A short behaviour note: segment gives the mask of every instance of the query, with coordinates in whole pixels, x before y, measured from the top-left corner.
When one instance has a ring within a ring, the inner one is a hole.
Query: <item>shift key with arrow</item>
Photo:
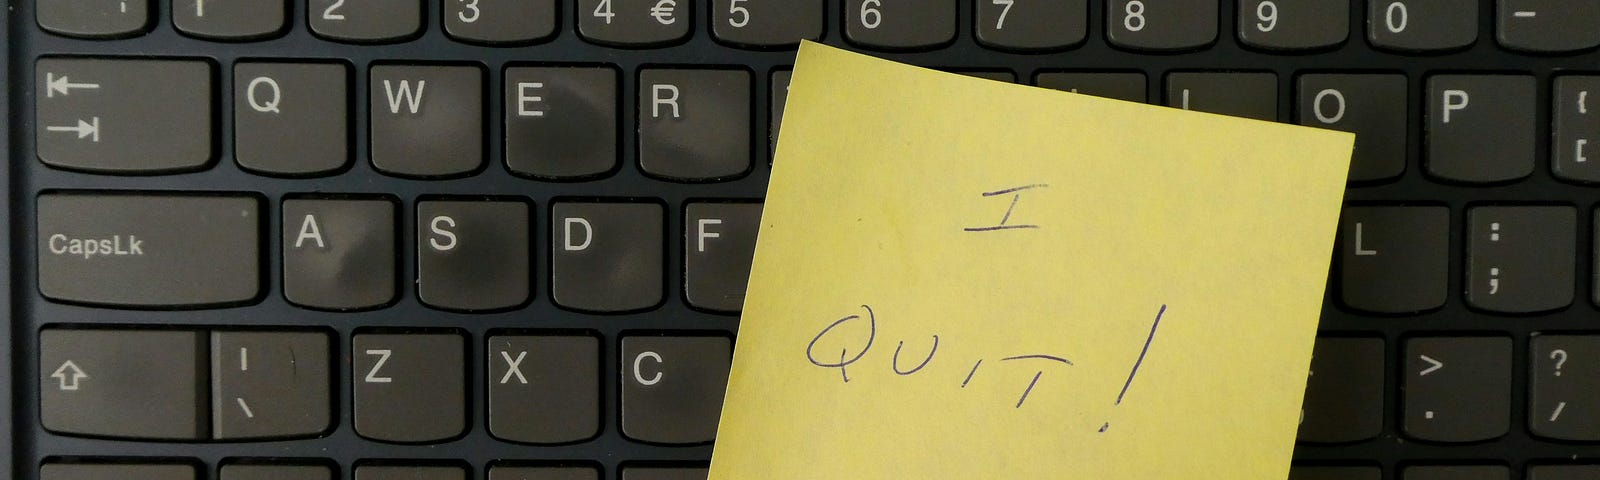
[[[52,328],[40,331],[38,368],[40,419],[44,428],[57,434],[133,439],[170,440],[197,440],[206,437],[203,366],[205,351],[200,332],[169,330],[149,331],[68,329]]]
[[[36,136],[38,159],[48,165],[60,168],[103,173],[166,173],[202,169],[214,161],[211,64],[203,61],[163,60],[120,60],[89,58],[44,58],[36,62]]]
[[[1442,442],[1469,442],[1493,439],[1509,432],[1511,406],[1511,340],[1504,337],[1421,337],[1408,340],[1405,348],[1406,368],[1402,384],[1404,405],[1403,430],[1408,436],[1422,440]]]

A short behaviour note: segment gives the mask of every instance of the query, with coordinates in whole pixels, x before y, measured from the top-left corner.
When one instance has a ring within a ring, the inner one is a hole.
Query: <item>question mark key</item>
[[[1600,335],[1536,335],[1530,340],[1529,428],[1536,435],[1552,439],[1574,441],[1600,441],[1600,398],[1593,393],[1600,390]]]

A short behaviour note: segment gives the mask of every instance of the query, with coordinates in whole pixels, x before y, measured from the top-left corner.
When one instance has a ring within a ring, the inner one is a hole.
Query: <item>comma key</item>
[[[1318,338],[1315,344],[1297,439],[1306,442],[1348,442],[1375,438],[1381,433],[1384,416],[1384,340],[1377,338]]]
[[[54,193],[38,196],[37,243],[39,290],[47,299],[107,306],[140,307],[215,306],[252,300],[260,292],[259,203],[255,198],[238,196],[141,195]]]

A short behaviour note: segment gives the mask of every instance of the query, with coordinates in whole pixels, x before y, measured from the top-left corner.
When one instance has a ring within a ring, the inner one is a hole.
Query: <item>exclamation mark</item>
[[[1168,306],[1162,305],[1154,321],[1140,354],[1116,400],[1115,405],[1119,405],[1123,400],[1147,353],[1159,326],[1162,317]],[[1097,432],[1103,433],[1109,429],[1109,422],[1105,422]]]

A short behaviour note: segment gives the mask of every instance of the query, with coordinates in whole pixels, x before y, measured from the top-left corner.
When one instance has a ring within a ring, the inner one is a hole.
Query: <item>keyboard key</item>
[[[38,276],[40,293],[53,300],[109,306],[142,307],[195,307],[231,304],[253,300],[260,291],[259,218],[257,199],[238,196],[202,196],[51,193],[38,195]]]
[[[307,13],[310,29],[317,35],[334,40],[361,43],[393,42],[403,40],[421,33],[423,27],[422,20],[423,0],[308,0],[309,4]]]
[[[586,67],[566,68],[539,68],[513,67],[505,71],[505,162],[512,172],[541,178],[572,179],[602,175],[615,169],[618,164],[618,75],[615,69]]]
[[[1114,72],[1051,72],[1037,74],[1036,84],[1041,87],[1140,103],[1147,102],[1147,82],[1144,73]]]
[[[785,101],[791,81],[792,71],[788,70],[773,71],[770,89],[769,145],[771,150],[774,154],[778,141],[780,127],[785,105]]]
[[[305,307],[330,310],[353,310],[380,307],[394,301],[397,283],[395,205],[389,200],[345,200],[291,199],[283,201],[283,288],[285,297],[289,302]]]
[[[1380,469],[1373,467],[1316,467],[1296,466],[1291,468],[1288,480],[1382,480],[1382,473]]]
[[[1474,307],[1497,312],[1514,313],[1529,313],[1559,309],[1571,305],[1575,281],[1576,211],[1573,207],[1552,206],[1548,207],[1473,207],[1468,210],[1469,231],[1466,300]]]
[[[467,473],[464,468],[447,466],[394,466],[360,465],[354,469],[354,480],[467,480]]]
[[[1600,478],[1600,466],[1592,465],[1539,465],[1528,467],[1528,480],[1591,480],[1595,478]]]
[[[174,27],[186,34],[207,39],[236,40],[256,39],[272,35],[284,29],[286,22],[287,1],[279,0],[262,0],[242,2],[209,0],[193,0],[173,3],[172,18]]]
[[[110,1],[44,1],[35,3],[37,23],[42,29],[60,35],[84,38],[108,38],[132,35],[147,31],[149,27],[149,0]]]
[[[37,60],[36,101],[36,137],[39,159],[50,166],[103,173],[161,173],[202,169],[212,163],[212,85],[210,65],[202,61],[130,60],[49,58]]]
[[[354,427],[360,436],[373,440],[412,443],[441,441],[460,435],[466,428],[464,343],[461,336],[454,334],[358,334],[353,337],[351,350],[353,383]],[[373,478],[429,478],[425,477],[389,477],[372,472]],[[356,479],[368,478],[357,469]]]
[[[622,472],[622,480],[705,480],[709,475],[709,470],[705,468],[624,468]]]
[[[512,467],[495,465],[489,468],[488,480],[600,480],[600,474],[595,468],[587,467]]]
[[[330,173],[343,168],[350,163],[347,104],[348,68],[341,64],[295,64],[250,62],[236,64],[234,71],[234,121],[235,157],[242,168],[269,174],[304,176]]]
[[[824,5],[822,0],[714,0],[711,5],[711,29],[713,37],[721,41],[740,46],[763,48],[796,46],[801,40],[820,40],[824,26]]]
[[[1404,397],[1402,428],[1407,435],[1422,440],[1444,442],[1469,442],[1493,439],[1509,432],[1511,397],[1511,339],[1503,337],[1431,337],[1407,340],[1405,351],[1405,369],[1401,387]],[[1438,478],[1468,478],[1447,476]]]
[[[158,440],[198,440],[206,436],[202,390],[206,382],[200,370],[204,361],[200,334],[189,331],[67,330],[46,328],[39,335],[40,422],[45,429],[60,434]]]
[[[1219,8],[1216,0],[1107,0],[1107,40],[1114,46],[1132,50],[1153,51],[1171,51],[1196,49],[1207,46],[1216,40]]]
[[[731,362],[731,341],[725,337],[666,337],[637,335],[622,338],[622,430],[629,438],[647,442],[680,444],[710,442],[714,440]]]
[[[1298,124],[1357,133],[1348,179],[1355,182],[1387,180],[1399,177],[1407,166],[1407,93],[1406,78],[1401,75],[1371,74],[1310,74],[1300,76],[1298,82]]]
[[[1506,466],[1413,466],[1404,468],[1401,480],[1510,480],[1510,471]]]
[[[600,349],[598,340],[591,336],[526,336],[501,335],[488,338],[488,362],[489,366],[488,405],[489,428],[494,436],[503,440],[530,443],[559,443],[585,440],[598,434],[600,423]]]
[[[1167,102],[1169,106],[1185,109],[1271,121],[1277,119],[1277,76],[1272,73],[1234,73],[1181,72],[1169,74],[1167,80]]]
[[[1240,0],[1238,8],[1238,36],[1244,44],[1255,47],[1276,50],[1302,50],[1332,47],[1344,42],[1349,34],[1349,3],[1341,1],[1309,0]]]
[[[1536,435],[1547,438],[1575,441],[1600,441],[1600,400],[1593,393],[1600,390],[1600,336],[1581,335],[1534,335],[1530,341],[1529,429]]]
[[[211,332],[212,426],[213,439],[224,440],[277,438],[317,435],[331,427],[331,409],[328,335],[315,332],[246,332]]]
[[[1447,296],[1448,252],[1450,222],[1448,209],[1444,207],[1349,207],[1344,209],[1341,222],[1340,271],[1340,288],[1343,302],[1351,308],[1378,313],[1410,313],[1437,308],[1443,305]]]
[[[1551,148],[1553,156],[1553,169],[1556,176],[1570,180],[1585,182],[1600,182],[1600,76],[1560,76],[1555,79],[1552,102],[1554,142]]]
[[[687,301],[695,307],[728,312],[739,312],[743,303],[761,217],[762,205],[757,203],[692,203],[686,206],[684,287]]]
[[[1447,180],[1476,183],[1516,180],[1530,175],[1534,169],[1535,115],[1535,86],[1533,76],[1493,75],[1440,75],[1429,78],[1426,127],[1427,147],[1426,163],[1429,173]]]
[[[687,37],[694,22],[691,1],[687,0],[577,0],[578,32],[584,39],[597,44],[626,47],[654,46],[675,42]]]
[[[327,466],[265,465],[243,464],[231,464],[220,467],[220,480],[333,480],[332,472]]]
[[[1497,39],[1502,46],[1510,49],[1534,52],[1568,52],[1592,48],[1600,44],[1600,30],[1592,27],[1600,23],[1600,3],[1581,0],[1498,0],[1497,5],[1496,23]]]
[[[494,310],[515,307],[528,301],[531,291],[531,214],[528,204],[514,201],[424,201],[417,204],[418,246],[418,298],[430,307],[450,310],[471,311]]]
[[[952,0],[846,0],[844,36],[851,42],[865,47],[886,50],[897,50],[929,48],[948,43],[954,39],[956,33],[957,3]]]
[[[639,73],[639,166],[648,174],[676,180],[711,180],[735,176],[747,172],[751,167],[750,84],[749,74],[742,70],[680,70],[646,69]]]
[[[1416,52],[1433,52],[1470,46],[1478,39],[1478,0],[1374,0],[1368,2],[1367,23],[1368,41],[1377,48]]]
[[[440,0],[443,5],[443,20],[446,33],[453,38],[467,42],[489,44],[524,43],[547,38],[555,34],[557,24],[555,0]]]
[[[40,466],[40,480],[193,480],[197,478],[193,465],[119,464],[74,464],[50,463]]]
[[[1318,338],[1315,344],[1297,440],[1307,442],[1331,443],[1350,442],[1375,438],[1381,433],[1384,417],[1384,380],[1385,376],[1384,341],[1378,338]]]
[[[1011,50],[1045,50],[1066,48],[1083,42],[1087,35],[1087,0],[979,0],[976,5],[976,27],[975,38],[979,43],[992,48]]]
[[[431,177],[460,175],[474,171],[483,165],[483,76],[480,68],[467,66],[418,66],[382,65],[371,68],[370,124],[370,146],[372,163],[379,171],[400,176]]]
[[[951,73],[955,73],[971,77],[1007,83],[1016,83],[1016,75],[1009,71],[981,70],[952,70]]]
[[[663,250],[664,216],[661,206],[651,203],[557,203],[552,207],[551,244],[552,292],[555,303],[563,307],[596,312],[620,312],[646,309],[658,305],[663,297],[664,254]]]

